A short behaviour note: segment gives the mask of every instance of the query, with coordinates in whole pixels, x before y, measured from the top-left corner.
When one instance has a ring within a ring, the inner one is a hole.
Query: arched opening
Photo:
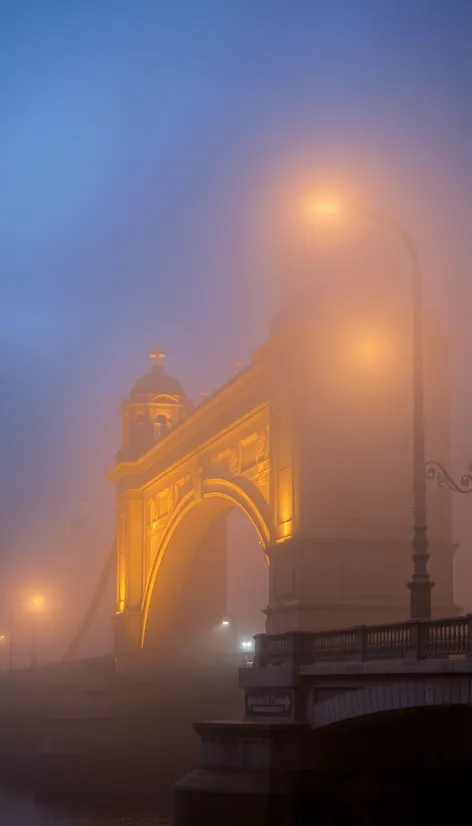
[[[322,759],[323,772],[313,771],[305,793],[312,799],[303,801],[313,812],[317,806],[320,822],[333,823],[351,822],[393,824],[468,824],[468,780],[472,767],[472,758],[469,745],[472,734],[472,708],[466,705],[441,706],[437,705],[402,709],[351,719],[313,732],[313,754]]]
[[[267,607],[269,595],[268,565],[265,554],[261,553],[261,542],[252,524],[240,509],[234,508],[227,517],[226,591],[226,608],[229,618],[234,620],[238,632],[239,648],[245,642],[252,640],[253,634],[265,631],[265,615],[262,610]]]
[[[263,515],[243,492],[240,499],[223,487],[217,491],[210,483],[206,495],[199,501],[193,500],[193,494],[183,502],[168,529],[152,571],[144,601],[142,646],[149,655],[206,658],[250,655],[250,650],[241,644],[252,640],[252,635],[264,629],[265,617],[262,612],[267,603],[268,567],[264,551],[268,539],[267,514]]]
[[[154,441],[158,441],[166,432],[168,428],[168,418],[164,415],[158,415],[154,418],[153,425],[153,431]]]

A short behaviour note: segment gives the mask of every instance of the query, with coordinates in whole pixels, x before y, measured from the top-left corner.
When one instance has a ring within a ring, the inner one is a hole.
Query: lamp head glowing
[[[356,361],[360,364],[371,367],[380,366],[384,366],[395,355],[394,342],[390,339],[385,337],[385,335],[377,334],[367,335],[360,336],[358,340],[353,343],[351,351]]]
[[[314,225],[318,225],[325,227],[332,223],[336,225],[346,212],[346,205],[340,198],[327,195],[318,195],[312,193],[304,195],[299,201],[298,212],[298,224],[303,225],[312,232]]]
[[[252,650],[254,646],[253,640],[242,640],[241,643],[241,648],[244,650]]]
[[[33,611],[41,611],[45,606],[45,597],[41,594],[35,594],[31,599],[30,605]]]
[[[313,202],[312,212],[316,215],[324,217],[337,217],[342,211],[340,202],[333,199],[318,199]]]

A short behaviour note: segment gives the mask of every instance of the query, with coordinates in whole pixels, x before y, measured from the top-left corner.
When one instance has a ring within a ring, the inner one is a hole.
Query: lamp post
[[[226,617],[221,620],[219,628],[226,633],[228,630],[232,633],[230,638],[236,652],[238,649],[238,643],[239,639],[238,624],[236,620]]]
[[[431,592],[434,585],[428,573],[429,545],[427,535],[426,479],[425,472],[425,429],[424,396],[423,331],[423,282],[419,258],[413,239],[407,231],[390,216],[381,212],[356,204],[349,207],[349,211],[383,226],[400,240],[407,253],[410,265],[410,274],[412,309],[412,324],[411,337],[413,361],[413,486],[414,501],[413,508],[414,517],[412,547],[413,572],[407,586],[410,591],[410,618],[414,620],[431,618]],[[336,218],[343,210],[336,201],[317,201],[315,205],[315,213],[324,218]]]
[[[8,635],[5,633],[0,633],[0,646],[2,647],[7,646],[5,645],[9,643],[9,635]],[[4,668],[0,669],[3,670],[3,669]]]

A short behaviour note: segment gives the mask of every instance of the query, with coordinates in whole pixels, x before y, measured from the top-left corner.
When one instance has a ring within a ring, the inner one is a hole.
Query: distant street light
[[[383,226],[400,240],[407,253],[411,268],[410,273],[413,321],[412,327],[413,381],[413,466],[414,518],[412,548],[413,574],[407,587],[410,591],[410,619],[426,619],[431,617],[431,592],[434,585],[428,573],[429,545],[427,535],[426,505],[425,448],[423,334],[423,287],[422,276],[418,253],[412,238],[404,228],[388,215],[356,204],[346,206],[332,199],[314,200],[311,215],[326,219],[340,216],[343,213],[354,214]]]
[[[38,665],[38,619],[44,612],[46,605],[46,600],[43,594],[34,594],[31,598],[28,604],[29,611],[32,617],[31,630],[30,666],[33,668]]]
[[[314,202],[313,207],[313,213],[324,216],[330,216],[339,215],[342,211],[342,205],[337,201],[332,200],[328,199],[321,199]]]
[[[7,633],[0,633],[0,646],[4,647],[4,646],[8,645],[8,665],[10,672],[12,669],[12,655],[13,651],[12,646],[12,640],[13,636],[11,632]]]
[[[6,645],[8,639],[6,634],[2,633],[0,633],[0,646],[2,647]]]
[[[244,664],[247,665],[249,664],[250,652],[254,650],[254,641],[251,639],[246,639],[241,641],[241,648],[244,653]]]
[[[40,612],[45,606],[45,597],[41,594],[37,594],[32,597],[30,604],[31,611],[36,612]]]
[[[231,646],[235,649],[237,648],[238,634],[238,626],[237,621],[233,620],[228,617],[221,619],[220,626],[221,631],[226,632],[232,632],[230,635]]]

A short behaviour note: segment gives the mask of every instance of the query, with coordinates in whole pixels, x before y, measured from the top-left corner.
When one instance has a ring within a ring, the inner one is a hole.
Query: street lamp
[[[410,264],[410,274],[412,310],[413,397],[413,467],[414,519],[412,545],[413,574],[407,586],[410,591],[410,619],[431,618],[431,592],[434,585],[430,578],[428,570],[429,544],[427,536],[426,506],[425,447],[424,380],[423,343],[423,284],[419,257],[413,240],[409,233],[389,215],[371,209],[358,204],[349,204],[344,210],[343,205],[331,199],[313,201],[312,215],[324,218],[338,217],[342,212],[346,211],[381,225],[399,239],[407,253]]]
[[[225,616],[220,622],[219,626],[221,631],[226,633],[231,632],[230,637],[231,644],[235,649],[237,648],[238,634],[238,624],[236,620],[231,619]]]
[[[45,598],[41,593],[32,597],[31,602],[31,610],[35,612],[41,611],[44,607],[45,603]]]
[[[8,646],[8,667],[11,672],[13,669],[13,635],[11,630],[7,633],[0,633],[0,646]]]
[[[318,215],[325,216],[332,216],[339,215],[342,210],[342,206],[338,201],[329,199],[320,199],[315,201],[313,205],[313,212]]]
[[[251,654],[254,650],[254,643],[253,639],[245,639],[241,641],[240,646],[244,654],[244,664],[246,665],[250,664],[251,658]]]
[[[32,668],[38,666],[38,618],[43,612],[45,608],[46,602],[45,598],[43,594],[34,594],[31,598],[28,604],[29,611],[32,617],[31,634],[30,665]]]

